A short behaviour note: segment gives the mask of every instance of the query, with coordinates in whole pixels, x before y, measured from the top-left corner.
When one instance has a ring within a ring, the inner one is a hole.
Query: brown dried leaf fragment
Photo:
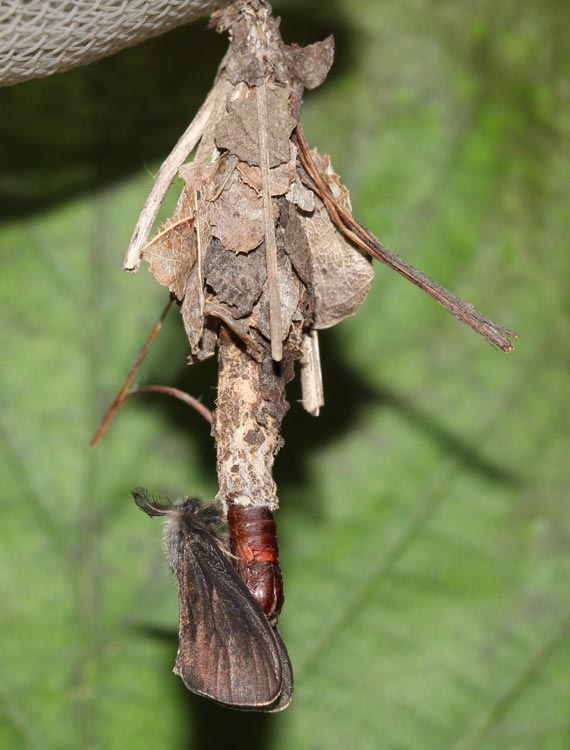
[[[192,354],[195,355],[199,350],[201,341],[203,334],[204,320],[200,302],[201,298],[200,291],[200,279],[197,267],[196,265],[189,275],[186,284],[184,297],[181,307],[181,313],[185,330],[190,346]]]
[[[279,203],[281,208],[280,219],[281,230],[278,235],[280,245],[288,255],[297,274],[308,290],[312,293],[313,285],[313,264],[311,247],[298,214],[294,207],[287,201],[283,201]]]
[[[202,337],[195,353],[188,358],[188,363],[201,362],[213,356],[214,356],[218,342],[220,327],[220,321],[212,317],[207,317]]]
[[[217,162],[213,163],[206,163],[194,162],[183,164],[179,170],[179,174],[188,187],[196,191],[202,190],[211,184],[215,176],[221,169],[221,159]]]
[[[300,317],[297,313],[293,316],[290,330],[287,338],[286,345],[287,352],[292,356],[294,360],[301,360],[303,353],[302,345],[304,333],[304,321],[296,318]]]
[[[242,82],[246,82],[250,85],[259,85],[267,75],[267,62],[264,55],[260,58],[255,54],[258,30],[257,23],[251,23],[253,16],[260,8],[254,8],[250,2],[248,8],[244,8],[245,3],[233,2],[213,13],[210,19],[209,28],[214,28],[219,34],[231,29],[230,49],[223,62],[221,73],[225,79],[229,81],[235,86]],[[272,40],[278,38],[278,20],[266,15],[265,27],[263,31],[268,32]],[[263,48],[263,52],[271,51]]]
[[[240,160],[254,166],[260,166],[260,151],[257,106],[257,97],[254,89],[245,100],[228,102],[226,113],[215,126],[214,137],[216,146],[238,156]],[[269,166],[273,168],[290,160],[290,136],[297,123],[291,114],[289,108],[289,89],[283,86],[272,88],[267,86],[267,108],[269,112],[279,113],[279,117],[275,118],[267,132]]]
[[[149,268],[159,283],[167,287],[176,296],[178,300],[182,300],[185,294],[187,279],[196,261],[197,255],[197,248],[194,224],[194,191],[186,187],[183,191],[177,206],[175,214],[161,225],[156,235],[151,239],[142,252],[142,256],[149,264]]]
[[[287,338],[293,317],[298,309],[302,294],[301,284],[288,257],[281,248],[277,249],[277,275],[279,295],[281,310],[281,337],[283,341]],[[265,338],[269,340],[270,334],[269,299],[266,287],[254,308],[250,320],[250,324],[258,329]]]
[[[206,201],[213,201],[217,199],[229,182],[238,163],[237,157],[225,154],[210,163],[200,162],[193,162],[185,164],[180,168],[179,173],[188,186],[200,194],[200,199]]]
[[[289,161],[283,164],[278,165],[270,170],[270,190],[272,196],[281,196],[287,194],[296,177],[296,149],[291,142],[291,157]],[[262,191],[262,185],[261,168],[249,165],[246,161],[238,163],[238,170],[244,182],[259,193]]]
[[[342,183],[339,175],[333,169],[329,154],[319,154],[316,148],[310,152],[315,165],[327,183],[330,191],[337,202],[347,212],[352,213],[352,209],[349,195],[349,191]]]
[[[322,41],[302,47],[296,44],[284,46],[285,56],[290,73],[308,89],[314,89],[323,83],[332,65],[334,56],[334,39],[331,35]]]
[[[312,252],[313,270],[313,282],[315,302],[314,317],[314,328],[321,329],[331,327],[354,313],[363,302],[371,286],[373,275],[372,263],[365,257],[341,235],[332,223],[324,204],[317,198],[317,207],[312,216],[299,215],[299,219],[307,237]]]
[[[214,239],[207,248],[204,261],[204,276],[206,284],[215,292],[216,299],[230,307],[235,318],[241,318],[250,314],[254,305],[260,297],[267,279],[267,272],[263,245],[247,254],[234,254],[223,247],[219,240]]]
[[[240,179],[236,171],[230,179],[226,187],[215,201],[211,202],[206,209],[212,235],[218,239],[224,247],[235,253],[247,253],[259,246],[264,238],[264,228],[263,203],[259,194]]]
[[[220,323],[222,328],[232,332],[241,342],[249,354],[254,360],[259,362],[263,359],[264,353],[264,348],[252,334],[249,324],[249,320],[236,320],[233,316],[231,311],[224,305],[212,299],[206,301],[205,307],[205,311],[209,318],[217,319]]]
[[[300,210],[306,213],[312,213],[315,209],[316,205],[315,198],[315,194],[312,190],[305,186],[298,176],[291,185],[286,195],[286,199],[291,203],[295,204]]]
[[[280,213],[277,228],[277,240],[278,246],[289,258],[299,285],[300,294],[297,309],[292,318],[292,322],[300,321],[301,325],[297,346],[293,344],[291,339],[294,332],[294,325],[288,333],[287,345],[290,351],[298,350],[298,358],[302,353],[301,341],[302,337],[302,329],[312,326],[314,319],[315,300],[314,295],[312,260],[311,249],[295,208],[285,199],[281,199],[279,203]]]
[[[315,195],[315,211],[311,214],[297,213],[312,252],[314,298],[315,296],[314,327],[320,329],[331,327],[354,313],[363,302],[370,288],[373,277],[373,270],[371,260],[345,239],[332,222],[323,202]],[[338,204],[347,212],[351,212],[349,192],[333,169],[328,155],[321,156],[314,148],[311,154],[316,165],[326,180],[330,190]]]

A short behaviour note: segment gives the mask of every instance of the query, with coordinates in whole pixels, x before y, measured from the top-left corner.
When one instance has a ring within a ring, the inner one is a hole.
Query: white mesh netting
[[[190,21],[223,5],[228,4],[229,0],[0,0],[0,86],[10,85],[27,79],[41,77],[88,63],[165,32]]]

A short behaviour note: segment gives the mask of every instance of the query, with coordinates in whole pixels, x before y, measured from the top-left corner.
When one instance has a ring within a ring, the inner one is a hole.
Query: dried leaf
[[[192,362],[200,362],[214,356],[218,342],[219,328],[219,320],[210,317],[206,319],[202,337],[196,350],[188,360]]]
[[[142,256],[149,264],[149,268],[159,283],[167,287],[181,301],[185,295],[188,276],[196,261],[197,255],[197,248],[194,224],[194,192],[191,188],[185,187],[180,198],[174,215],[162,224],[154,238],[150,241],[142,252]]]
[[[278,165],[270,170],[270,188],[272,196],[281,196],[286,194],[289,190],[296,177],[296,163],[297,163],[295,146],[291,142],[291,157],[289,161],[283,164]],[[241,177],[248,185],[259,193],[261,193],[262,187],[261,168],[250,165],[246,162],[240,162],[238,168]]]
[[[203,323],[204,325],[203,312],[200,306],[200,283],[197,264],[188,277],[183,301],[181,307],[181,313],[186,334],[193,354],[197,352],[203,333]]]
[[[373,269],[370,259],[349,243],[333,224],[325,207],[320,198],[313,194],[316,208],[312,214],[297,212],[311,249],[313,264],[313,281],[315,301],[314,320],[314,328],[321,329],[331,327],[354,313],[363,302],[369,290],[373,277]],[[339,205],[347,211],[351,212],[349,192],[333,169],[329,155],[321,155],[313,148],[311,155],[317,167],[327,180],[330,190]]]
[[[316,206],[315,199],[315,193],[304,185],[297,175],[295,180],[291,185],[286,195],[287,200],[291,203],[295,204],[300,210],[309,213],[314,211]]]
[[[260,84],[266,77],[266,59],[260,59],[252,53],[251,26],[238,3],[231,3],[212,13],[210,24],[219,34],[231,28],[230,48],[223,63],[223,78],[229,81],[235,86],[242,82],[246,82],[251,86]],[[279,47],[278,25],[275,18],[267,17],[267,24],[268,31],[271,27],[275,30],[271,36]]]
[[[182,165],[179,170],[179,174],[189,188],[198,191],[211,184],[217,174],[220,170],[222,160],[220,159],[218,162],[212,163],[190,162]]]
[[[307,288],[312,292],[313,286],[313,265],[311,248],[302,224],[300,220],[297,212],[292,205],[284,201],[285,205],[281,213],[280,221],[284,221],[284,226],[278,234],[280,244],[288,255],[298,276]],[[283,217],[283,212],[287,209],[286,217]]]
[[[342,208],[351,213],[352,211],[348,189],[342,183],[339,176],[332,167],[330,156],[327,154],[320,155],[316,148],[311,150],[311,155],[315,164],[324,177],[325,177],[332,195]]]
[[[246,99],[228,102],[226,113],[216,125],[214,135],[216,146],[238,156],[240,160],[254,166],[260,166],[259,128],[257,110],[257,99],[254,89]],[[268,142],[269,164],[271,168],[290,160],[290,136],[297,122],[289,112],[289,89],[282,86],[271,88],[267,86],[267,110],[279,114],[267,129]]]
[[[282,340],[286,339],[290,329],[293,316],[297,311],[301,297],[301,284],[288,257],[282,249],[278,248],[278,268],[277,279],[281,308]],[[251,314],[250,324],[256,327],[266,339],[270,339],[269,301],[266,287]]]
[[[232,176],[228,184],[216,200],[210,203],[207,209],[207,214],[211,228],[212,235],[220,240],[222,245],[235,253],[247,253],[260,245],[264,238],[263,203],[258,193],[243,182],[236,171]]]
[[[241,318],[250,314],[254,305],[260,297],[267,279],[267,272],[265,260],[265,253],[263,245],[248,254],[236,254],[227,250],[218,240],[213,240],[207,248],[204,261],[204,278],[209,287],[215,292],[217,300],[234,309],[233,314],[234,318]]]
[[[311,248],[315,305],[314,314],[314,327],[318,329],[328,328],[355,313],[364,300],[369,290],[373,277],[372,263],[343,238],[332,223],[325,207],[321,200],[316,198],[316,209],[312,215],[297,214]]]
[[[307,88],[312,89],[320,85],[325,79],[332,65],[334,56],[334,39],[331,35],[322,41],[302,47],[296,44],[284,45],[285,57],[291,74]]]
[[[243,320],[234,319],[231,309],[214,298],[206,302],[205,311],[206,315],[210,318],[215,318],[234,334],[242,343],[245,347],[248,353],[255,361],[260,362],[264,356],[264,349],[254,336],[249,323],[249,319]]]
[[[207,163],[201,162],[194,162],[185,164],[180,168],[179,173],[189,187],[193,188],[196,192],[200,194],[200,199],[207,201],[211,201],[216,200],[229,181],[238,163],[237,157],[224,154],[212,162]]]

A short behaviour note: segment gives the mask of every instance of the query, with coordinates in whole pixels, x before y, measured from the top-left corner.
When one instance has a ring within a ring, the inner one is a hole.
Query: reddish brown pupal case
[[[246,506],[234,504],[229,506],[227,516],[230,533],[230,549],[235,558],[234,562],[235,566],[250,592],[260,605],[271,624],[276,626],[284,601],[282,577],[278,559],[278,546],[275,521],[271,510],[264,506]]]

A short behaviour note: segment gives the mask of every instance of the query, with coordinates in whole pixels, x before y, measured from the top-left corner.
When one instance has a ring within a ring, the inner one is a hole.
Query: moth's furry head
[[[203,502],[200,498],[193,496],[188,496],[172,501],[149,492],[142,488],[138,487],[131,491],[138,507],[150,516],[165,516],[163,539],[164,548],[171,569],[176,572],[180,556],[185,542],[197,534],[207,534],[212,538],[223,553],[229,555],[227,536],[222,530],[223,520],[223,512],[221,506],[215,502]]]

